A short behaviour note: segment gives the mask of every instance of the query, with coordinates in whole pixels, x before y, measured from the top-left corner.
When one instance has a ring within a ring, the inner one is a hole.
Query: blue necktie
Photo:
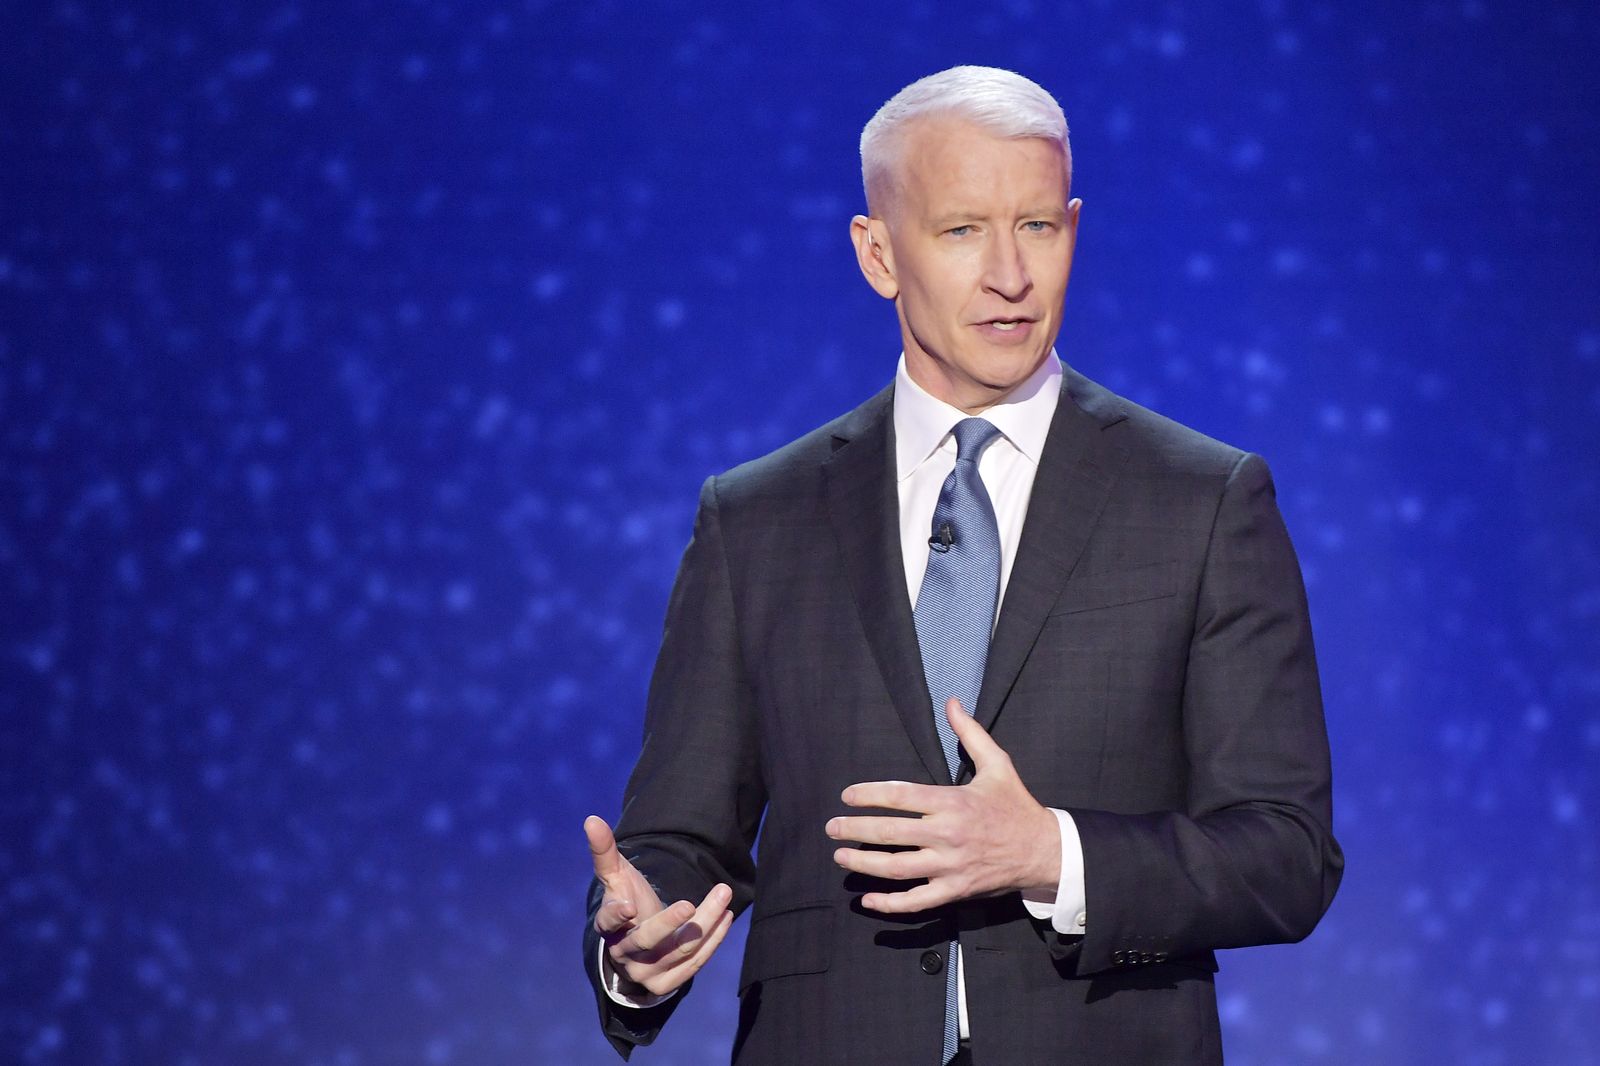
[[[934,512],[928,564],[914,610],[914,618],[938,736],[952,782],[956,779],[959,763],[958,743],[943,710],[949,697],[959,698],[968,715],[974,712],[981,687],[998,595],[1000,568],[1000,545],[996,517],[976,464],[983,450],[1000,432],[995,426],[982,418],[966,418],[953,428],[959,454],[954,468],[945,481]],[[958,1038],[957,942],[949,944],[942,1062],[947,1063],[956,1054]]]

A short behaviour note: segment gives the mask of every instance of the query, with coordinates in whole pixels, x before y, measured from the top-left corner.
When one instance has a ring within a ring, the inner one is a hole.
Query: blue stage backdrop
[[[579,963],[587,813],[615,816],[639,739],[644,689],[700,480],[822,423],[887,382],[899,348],[892,313],[856,274],[845,227],[860,204],[855,138],[876,106],[912,78],[963,61],[1019,68],[1058,94],[1071,121],[1084,218],[1060,348],[1066,360],[1132,398],[1269,458],[1305,566],[1323,670],[1348,878],[1326,921],[1305,944],[1224,953],[1219,994],[1230,1063],[1593,1063],[1600,1004],[1600,162],[1600,29],[1594,4],[833,4],[549,3],[109,3],[44,0],[0,11],[0,1061],[32,1064],[607,1064]],[[654,1066],[726,1059],[743,922],[659,1042],[634,1060]]]

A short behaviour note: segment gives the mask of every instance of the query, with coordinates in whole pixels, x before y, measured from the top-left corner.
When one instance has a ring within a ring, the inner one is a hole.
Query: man
[[[883,106],[861,137],[869,212],[850,227],[866,280],[896,307],[905,350],[893,384],[861,407],[770,455],[708,481],[672,598],[646,716],[645,740],[615,835],[599,817],[585,822],[596,871],[584,954],[607,1035],[623,1055],[653,1038],[741,909],[753,904],[733,1058],[739,1063],[1220,1063],[1214,949],[1304,938],[1328,907],[1343,867],[1331,830],[1328,752],[1303,587],[1264,462],[1130,404],[1062,365],[1053,352],[1078,229],[1064,116],[1044,89],[1011,72],[960,66],[914,83]]]

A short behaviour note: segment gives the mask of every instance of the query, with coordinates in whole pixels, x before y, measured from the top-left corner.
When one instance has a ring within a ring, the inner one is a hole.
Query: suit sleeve
[[[1232,469],[1217,506],[1200,580],[1181,709],[1188,769],[1187,810],[1132,814],[1072,808],[1082,845],[1088,922],[1085,937],[1055,939],[1051,951],[1083,974],[1247,945],[1296,941],[1309,934],[1329,905],[1342,875],[1343,857],[1332,833],[1330,761],[1306,599],[1299,567],[1278,508],[1269,469],[1258,456],[1244,455]]]
[[[753,698],[741,664],[731,577],[724,541],[716,478],[703,485],[692,540],[685,551],[669,602],[662,643],[649,689],[641,754],[628,783],[616,834],[620,849],[652,884],[664,904],[683,898],[698,903],[717,882],[732,887],[734,912],[742,912],[752,900],[755,868],[751,852],[767,797],[760,776],[752,710]],[[596,966],[599,944],[593,921],[603,894],[598,882],[591,882],[584,938],[584,968],[594,989],[604,1034],[625,1059],[636,1045],[651,1043],[684,996],[680,994],[650,1009],[621,1006],[604,993]]]

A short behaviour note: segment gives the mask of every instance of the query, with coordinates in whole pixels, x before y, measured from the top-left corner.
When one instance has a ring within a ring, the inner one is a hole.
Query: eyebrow
[[[976,221],[987,221],[989,217],[977,211],[952,211],[940,215],[930,220],[930,225],[941,228]],[[1019,217],[1029,219],[1048,219],[1058,221],[1066,219],[1066,212],[1058,208],[1040,208],[1040,209],[1020,212]]]

